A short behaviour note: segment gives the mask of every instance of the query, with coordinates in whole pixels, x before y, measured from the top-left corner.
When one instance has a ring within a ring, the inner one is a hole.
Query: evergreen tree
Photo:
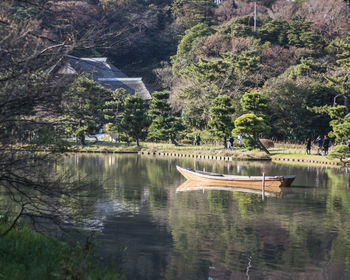
[[[329,77],[327,76],[326,78],[339,94],[334,98],[334,102],[333,106],[337,106],[337,99],[338,97],[342,97],[344,101],[343,102],[345,103],[343,103],[346,108],[346,113],[350,113],[350,96],[349,98],[350,90],[350,81],[348,75],[343,76],[345,77]]]
[[[331,150],[329,154],[329,158],[334,158],[339,159],[342,165],[344,166],[348,164],[349,162],[349,160],[344,160],[350,157],[350,149],[346,146],[348,145],[337,145]]]
[[[272,43],[272,44],[287,45],[288,41],[287,36],[287,32],[289,28],[289,25],[287,21],[283,20],[279,20],[275,19],[277,20],[272,20],[263,25],[259,30],[259,34],[260,33],[263,40],[264,41],[268,41]]]
[[[213,18],[213,9],[215,5],[213,0],[174,0],[172,6],[173,14],[180,25],[186,28],[190,28],[199,23],[206,23],[208,24],[212,22]]]
[[[121,114],[124,110],[124,105],[125,99],[127,96],[126,90],[122,88],[118,89],[117,89],[111,94],[111,98],[105,103],[105,107],[104,111],[105,115],[104,117],[108,124],[107,127],[107,131],[112,138],[117,138],[113,135],[118,132],[118,128],[116,124],[119,122],[119,118]]]
[[[263,150],[268,154],[269,154],[269,152],[264,145],[260,142],[259,138],[259,134],[265,133],[269,131],[271,127],[267,126],[267,125],[262,117],[259,117],[252,113],[248,113],[250,114],[245,114],[239,117],[234,121],[235,127],[233,130],[233,133],[242,134],[246,135],[252,138],[260,147]]]
[[[177,144],[176,139],[176,132],[183,128],[179,120],[175,116],[171,115],[171,110],[170,106],[166,101],[169,97],[169,92],[154,92],[152,95],[152,99],[150,104],[150,108],[148,112],[149,117],[152,121],[152,122],[148,130],[147,140],[165,140],[169,138],[173,144]]]
[[[131,138],[135,140],[139,147],[139,140],[145,136],[147,127],[149,122],[147,117],[145,104],[142,98],[136,95],[132,95],[134,96],[129,96],[125,99],[124,104],[124,111],[118,115],[117,122],[114,124],[118,132],[126,135]]]
[[[234,109],[232,106],[230,97],[225,95],[220,95],[213,100],[212,105],[210,109],[210,119],[208,124],[211,129],[211,133],[219,138],[223,138],[224,142],[224,147],[227,148],[227,139],[231,132],[233,128],[232,114],[234,113]]]
[[[105,123],[104,114],[105,103],[111,94],[111,91],[104,88],[94,81],[85,76],[81,76],[76,79],[68,90],[62,95],[62,104],[61,104],[64,116],[68,120],[67,131],[79,139],[81,144],[85,145],[85,135],[95,134],[101,126],[101,125]]]
[[[339,52],[337,55],[338,58],[337,63],[347,71],[347,73],[350,73],[350,36],[347,36],[346,38],[340,41],[335,43],[334,45],[338,48]]]
[[[330,134],[331,137],[335,137],[337,142],[340,142],[345,139],[345,140],[350,139],[350,114],[348,114],[343,118],[338,118],[331,121],[330,123],[333,129],[333,130]],[[336,111],[341,111],[342,107],[343,106],[339,106],[339,109]]]
[[[257,115],[264,115],[267,109],[267,99],[265,96],[258,92],[246,92],[242,97],[240,100],[240,103],[242,107],[243,111],[253,113]]]

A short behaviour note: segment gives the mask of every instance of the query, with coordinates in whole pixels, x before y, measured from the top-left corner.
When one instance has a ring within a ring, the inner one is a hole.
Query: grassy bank
[[[282,143],[278,143],[278,142],[274,144],[274,147],[269,149],[271,155],[270,155],[273,160],[278,158],[299,160],[312,161],[322,162],[329,163],[337,163],[340,161],[336,159],[330,159],[326,156],[321,155],[317,154],[317,150],[314,146],[311,150],[311,154],[306,154],[306,150],[305,145],[298,144]]]
[[[26,227],[16,227],[9,233],[0,239],[0,279],[12,280],[37,279],[112,279],[117,280],[124,279],[119,272],[109,268],[104,268],[98,265],[95,259],[90,254],[90,249],[85,246],[82,248],[79,247],[73,248],[67,244],[56,239],[46,237],[41,234],[37,233]],[[0,232],[4,231],[5,226],[0,224]]]
[[[135,143],[126,144],[128,143],[118,142],[100,141],[96,143],[87,141],[87,145],[86,146],[78,145],[74,143],[70,143],[70,146],[68,147],[68,151],[73,152],[101,152],[120,153],[133,152],[137,152],[141,150],[142,149],[141,145],[139,148]]]
[[[227,149],[225,149],[221,146],[211,145],[204,145],[198,146],[192,145],[186,144],[188,145],[175,146],[171,144],[157,143],[142,143],[142,151],[153,152],[183,153],[185,154],[194,155],[198,154],[202,155],[217,156],[221,156],[237,158],[242,159],[265,159],[269,157],[265,153],[257,150],[251,151],[245,150],[247,149],[236,148],[232,151]]]
[[[305,145],[277,142],[274,143],[274,147],[269,147],[270,154],[269,156],[265,153],[259,150],[248,150],[243,147],[236,147],[233,151],[226,149],[224,149],[222,145],[210,145],[208,144],[197,146],[190,144],[182,144],[178,146],[166,143],[159,143],[141,142],[139,147],[133,142],[128,144],[123,142],[118,142],[100,141],[96,143],[87,141],[87,146],[78,145],[72,142],[66,151],[69,152],[80,152],[115,153],[135,153],[141,151],[153,153],[181,153],[191,155],[219,156],[250,160],[271,158],[272,160],[281,159],[287,159],[305,161],[316,161],[319,163],[336,163],[340,160],[326,158],[328,157],[317,155],[315,146],[311,151],[310,155],[306,155]],[[25,145],[28,149],[30,145]]]

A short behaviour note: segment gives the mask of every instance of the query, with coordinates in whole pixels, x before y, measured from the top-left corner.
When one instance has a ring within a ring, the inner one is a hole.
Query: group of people
[[[232,135],[229,138],[228,145],[228,149],[233,150],[234,150],[234,139]],[[243,135],[238,135],[238,144],[240,144],[240,146],[243,142]]]
[[[324,136],[323,139],[319,134],[314,141],[314,142],[316,145],[316,151],[318,155],[324,155],[324,156],[328,155],[328,150],[331,144],[328,136]],[[312,143],[311,138],[307,138],[306,143],[306,152],[307,154],[311,154],[311,149]]]

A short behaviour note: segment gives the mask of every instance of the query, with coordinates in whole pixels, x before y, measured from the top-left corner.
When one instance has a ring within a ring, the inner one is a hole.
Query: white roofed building
[[[74,56],[68,55],[63,63],[59,66],[56,65],[51,67],[48,71],[50,72],[55,69],[55,73],[61,75],[77,75],[85,73],[89,75],[94,80],[106,88],[113,90],[120,88],[124,88],[128,94],[134,95],[135,93],[145,100],[150,100],[153,90],[146,86],[141,77],[129,77],[118,69],[118,68],[111,64],[106,57],[90,58],[79,58]]]

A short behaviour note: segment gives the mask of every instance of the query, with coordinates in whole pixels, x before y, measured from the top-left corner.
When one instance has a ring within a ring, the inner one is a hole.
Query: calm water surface
[[[144,157],[133,155],[71,155],[66,158],[66,165],[72,166],[82,176],[88,175],[102,183],[88,208],[84,209],[87,218],[94,223],[100,232],[97,238],[99,254],[111,262],[124,247],[125,269],[128,279],[216,279],[350,279],[350,177],[346,170],[332,168],[297,166],[264,162],[238,162],[230,163],[199,160]],[[291,191],[283,196],[262,198],[259,194],[223,191],[199,191],[176,193],[176,188],[186,180],[176,171],[176,164],[186,167],[222,173],[246,175],[261,175],[263,171],[268,175],[297,175]]]

